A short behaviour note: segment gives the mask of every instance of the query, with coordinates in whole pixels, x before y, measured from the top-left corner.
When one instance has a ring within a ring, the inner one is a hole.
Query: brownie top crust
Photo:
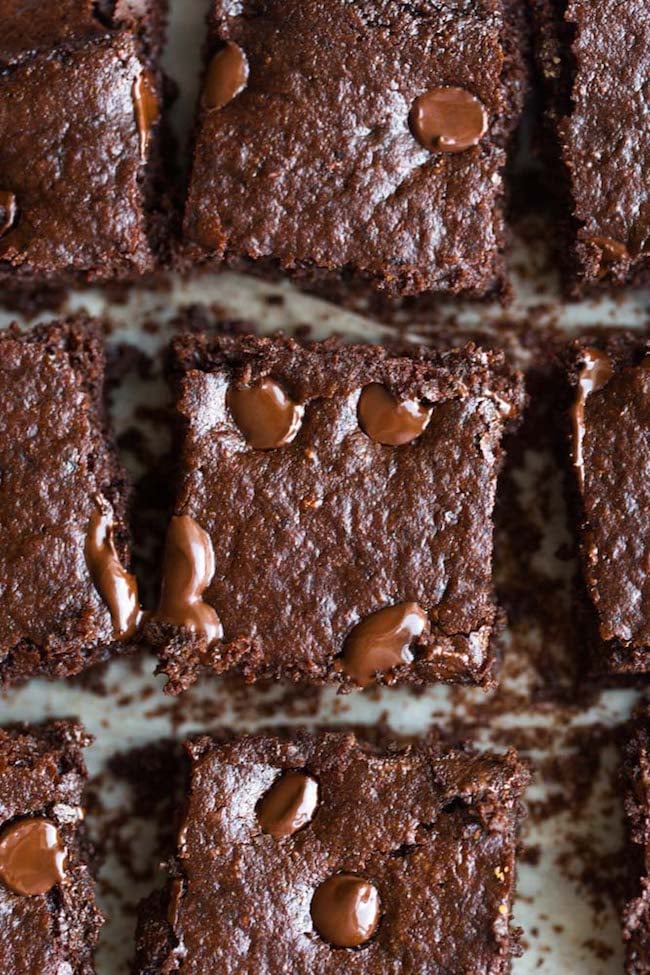
[[[82,669],[132,630],[133,619],[123,603],[131,601],[137,614],[137,587],[122,566],[128,563],[128,534],[124,517],[126,486],[107,428],[103,401],[104,357],[100,326],[87,320],[43,325],[23,334],[12,328],[0,334],[0,567],[0,683],[41,673],[59,677]]]
[[[518,120],[524,85],[520,44],[510,5],[499,0],[428,2],[417,5],[371,0],[350,3],[345,0],[248,0],[240,4],[213,2],[207,53],[208,61],[195,142],[193,169],[184,229],[199,258],[272,260],[295,272],[313,268],[360,273],[384,290],[409,294],[432,290],[466,291],[478,294],[494,289],[501,274],[502,221],[499,204],[506,138]]]
[[[469,348],[462,352],[396,357],[378,346],[348,346],[335,341],[303,345],[291,340],[187,334],[173,344],[173,363],[183,430],[180,481],[173,527],[194,523],[215,552],[201,592],[201,611],[212,610],[212,646],[206,648],[206,621],[183,616],[173,603],[184,584],[170,572],[152,642],[169,650],[165,671],[180,688],[193,679],[192,669],[199,659],[218,672],[236,666],[252,679],[267,676],[362,686],[374,676],[367,668],[372,633],[356,629],[348,659],[341,659],[346,639],[357,625],[409,631],[416,647],[415,659],[400,658],[377,668],[387,680],[491,682],[493,660],[488,647],[495,611],[491,580],[492,512],[504,425],[517,418],[523,402],[522,382],[505,365],[502,355]],[[281,398],[260,409],[254,397],[274,394]]]
[[[650,583],[647,578],[650,553],[650,341],[627,334],[604,340],[574,342],[567,354],[570,380],[573,386],[572,429],[573,460],[583,509],[582,552],[587,588],[596,610],[602,640],[620,643],[622,668],[631,669],[642,663],[650,643]]]
[[[87,775],[81,750],[92,741],[79,724],[65,721],[56,721],[46,725],[0,729],[0,937],[3,975],[94,975],[92,957],[102,919],[95,906],[93,887],[79,834],[83,818],[82,795]]]
[[[159,970],[199,975],[216,968],[225,975],[246,969],[264,975],[287,971],[387,975],[407,971],[438,975],[453,970],[498,975],[507,971],[516,940],[509,925],[515,873],[515,842],[521,795],[529,775],[513,751],[502,757],[425,745],[386,754],[375,753],[348,734],[300,735],[289,742],[258,735],[222,747],[203,737],[188,745],[192,765],[188,798],[180,833],[169,912],[169,952]]]

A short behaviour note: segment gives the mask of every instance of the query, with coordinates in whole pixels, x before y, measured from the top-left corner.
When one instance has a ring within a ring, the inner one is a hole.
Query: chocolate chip
[[[320,885],[313,895],[311,906],[311,913],[314,926],[323,939],[336,947],[349,948],[357,947],[369,940],[376,931],[380,916],[380,901],[378,891],[372,883],[355,875],[342,873],[330,877]]]
[[[232,385],[228,390],[227,403],[235,421],[250,446],[260,449],[270,449],[282,446],[292,441],[298,432],[304,411],[302,407],[293,402],[276,382],[267,378],[251,386],[236,387]]]
[[[601,263],[606,264],[617,263],[626,259],[630,256],[626,245],[619,241],[608,237],[595,237],[588,238],[588,242],[598,247],[601,253]]]
[[[406,400],[398,401],[381,383],[371,383],[362,390],[358,404],[358,417],[360,425],[366,434],[374,440],[382,444],[395,446],[410,443],[422,433],[428,424],[432,410],[423,406],[416,400]]]
[[[239,46],[230,40],[221,50],[214,55],[209,65],[203,89],[202,98],[203,107],[209,110],[222,108],[242,91],[246,86],[248,80],[249,70],[248,62],[245,54]]]
[[[573,462],[576,469],[580,490],[584,488],[584,466],[583,445],[585,430],[585,407],[588,396],[604,386],[612,376],[613,368],[609,356],[597,348],[585,348],[582,354],[582,367],[579,373],[575,400],[571,410],[573,450]]]
[[[191,516],[173,516],[167,532],[160,600],[155,616],[158,620],[189,629],[204,636],[208,646],[221,638],[223,634],[221,623],[214,609],[202,600],[202,596],[214,576],[215,566],[213,546],[209,536]]]
[[[114,527],[112,510],[103,497],[97,495],[94,499],[95,509],[91,515],[85,546],[85,559],[95,587],[110,611],[115,635],[118,639],[127,639],[133,636],[136,631],[142,615],[138,597],[138,588],[135,576],[126,571],[118,556],[114,540]]]
[[[29,818],[14,822],[0,834],[0,881],[17,894],[27,896],[45,894],[54,886],[65,879],[65,870],[66,852],[56,826],[45,818]]]
[[[427,615],[415,602],[405,602],[382,609],[367,617],[354,627],[346,640],[342,658],[342,670],[360,686],[366,686],[375,680],[377,674],[386,672],[400,665],[411,663],[413,659],[411,646],[415,640],[428,634],[430,627]]]
[[[133,100],[137,127],[139,135],[140,155],[143,160],[146,156],[152,129],[159,117],[160,109],[158,97],[153,78],[150,72],[144,70],[135,81],[133,87]]]
[[[258,821],[262,830],[276,839],[281,839],[292,835],[312,820],[318,804],[318,784],[311,776],[296,771],[289,771],[276,780],[259,802],[257,808]]]
[[[488,120],[486,109],[476,97],[464,89],[451,87],[442,87],[430,90],[416,98],[412,106],[409,118],[410,125],[413,135],[423,147],[435,152],[457,153],[463,151],[479,142],[487,130]]]
[[[17,214],[17,204],[15,195],[9,191],[0,190],[0,237],[10,230],[15,222]]]

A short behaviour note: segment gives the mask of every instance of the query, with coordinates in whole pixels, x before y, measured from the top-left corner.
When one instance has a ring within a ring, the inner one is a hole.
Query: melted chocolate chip
[[[279,385],[273,380],[266,378],[251,386],[236,387],[232,386],[228,389],[227,400],[228,406],[237,425],[250,445],[258,449],[270,449],[279,447],[292,441],[298,432],[304,411],[303,407],[293,402]]]
[[[342,670],[363,688],[374,681],[378,673],[383,673],[401,665],[411,663],[413,659],[411,644],[418,638],[429,633],[430,625],[427,615],[415,602],[405,602],[379,610],[356,625],[347,638],[342,656]]]
[[[160,109],[159,102],[152,75],[147,71],[143,71],[135,81],[133,87],[133,97],[136,121],[139,136],[140,154],[142,160],[146,157],[152,129],[159,117]]]
[[[617,263],[629,257],[629,253],[626,245],[612,238],[606,237],[589,238],[589,242],[598,247],[601,253],[601,263],[606,264]]]
[[[313,778],[301,772],[290,771],[278,778],[258,803],[257,810],[258,821],[262,830],[276,839],[281,839],[292,835],[312,820],[318,803],[318,784]]]
[[[119,559],[114,542],[114,526],[112,512],[107,502],[100,495],[94,498],[96,507],[91,516],[85,544],[85,559],[95,587],[110,611],[115,636],[120,639],[131,638],[136,631],[142,616],[138,595],[138,588],[135,576],[126,571]]]
[[[65,879],[66,850],[62,843],[57,827],[45,818],[28,818],[14,822],[0,834],[0,881],[17,894],[27,896],[47,893],[51,888]]]
[[[381,383],[371,383],[362,390],[358,404],[358,416],[360,425],[366,434],[374,440],[385,445],[401,445],[409,443],[420,435],[428,424],[432,410],[423,406],[416,400],[407,400],[397,401]]]
[[[237,96],[246,86],[248,80],[249,70],[248,62],[245,54],[239,46],[230,40],[227,45],[214,55],[209,65],[202,93],[202,104],[207,110],[220,109]]]
[[[211,539],[191,516],[173,516],[167,532],[160,600],[155,617],[160,621],[187,628],[204,636],[208,645],[220,639],[224,633],[216,611],[201,599],[213,577],[215,569],[214,553]]]
[[[15,222],[17,214],[17,205],[15,195],[9,191],[0,190],[0,237],[9,231]]]
[[[341,873],[333,876],[322,883],[315,892],[311,904],[311,913],[314,926],[323,939],[336,947],[349,948],[357,947],[369,940],[377,929],[380,916],[380,901],[378,892],[372,883],[354,875]]]
[[[576,469],[580,490],[584,489],[584,467],[583,444],[585,432],[585,407],[588,396],[604,386],[612,376],[613,368],[610,358],[603,352],[595,348],[588,348],[583,351],[582,366],[579,374],[575,400],[571,412],[573,449],[573,463]]]
[[[488,120],[486,109],[476,97],[464,89],[451,87],[443,87],[430,90],[416,98],[411,109],[409,120],[413,135],[423,147],[435,152],[457,153],[465,150],[478,143],[487,130]]]

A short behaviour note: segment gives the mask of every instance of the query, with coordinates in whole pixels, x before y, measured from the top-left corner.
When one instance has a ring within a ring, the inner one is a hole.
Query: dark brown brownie
[[[650,707],[644,703],[638,709],[628,729],[628,739],[623,750],[622,775],[625,792],[625,809],[627,822],[629,898],[623,914],[623,936],[626,943],[626,975],[647,975],[650,971]]]
[[[258,975],[333,973],[380,975],[411,972],[427,975],[471,971],[475,975],[506,975],[518,946],[518,932],[510,924],[515,881],[515,852],[521,796],[529,775],[513,751],[503,756],[423,743],[406,750],[378,752],[357,741],[353,734],[340,734],[299,735],[286,742],[270,736],[250,736],[225,745],[203,736],[187,745],[192,771],[168,892],[144,902],[139,932],[137,973],[144,975],[254,972]]]
[[[238,5],[213,0],[206,48],[207,64],[196,126],[192,176],[185,216],[185,234],[193,259],[255,268],[280,267],[310,281],[351,275],[391,294],[460,293],[482,296],[503,288],[504,229],[501,203],[506,146],[520,115],[524,91],[522,4],[505,0],[448,0],[417,5],[381,0],[261,0],[246,0]]]
[[[556,145],[556,164],[560,170],[555,185],[565,188],[566,227],[562,237],[563,263],[569,289],[577,293],[595,287],[639,283],[650,278],[650,195],[648,191],[648,172],[650,168],[650,141],[647,118],[647,83],[650,70],[650,23],[647,0],[532,0],[537,22],[537,59],[547,93],[547,116],[551,137]]]
[[[15,327],[0,333],[0,616],[0,686],[38,674],[56,677],[71,675],[108,656],[133,634],[139,618],[137,586],[124,567],[129,559],[128,532],[125,517],[127,486],[112,443],[103,404],[104,358],[100,324],[81,320],[44,325],[22,334]]]
[[[163,145],[168,139],[161,117],[166,88],[158,63],[164,23],[164,3],[153,0],[94,3],[89,0],[35,5],[33,0],[0,0],[0,132],[0,284],[10,292],[22,287],[57,286],[98,280],[134,278],[154,269],[165,254],[171,208],[164,184]]]
[[[353,687],[379,681],[494,683],[495,658],[489,643],[496,613],[491,581],[493,507],[504,426],[518,417],[523,399],[521,380],[506,367],[502,354],[475,349],[397,357],[378,346],[327,342],[302,345],[293,340],[207,334],[180,336],[172,351],[182,429],[180,486],[168,537],[161,604],[147,631],[174,693],[194,682],[201,664],[219,673],[235,667],[250,680],[269,677]]]
[[[82,750],[92,740],[80,725],[69,721],[56,721],[45,725],[0,729],[0,939],[3,975],[94,975],[93,954],[102,920],[95,904],[94,887],[89,870],[87,845],[84,838],[82,795],[87,776]]]
[[[599,632],[599,667],[618,672],[647,672],[650,668],[650,444],[650,341],[628,333],[609,338],[575,341],[564,355],[572,388],[571,425],[571,449],[580,515],[580,536],[585,584]]]

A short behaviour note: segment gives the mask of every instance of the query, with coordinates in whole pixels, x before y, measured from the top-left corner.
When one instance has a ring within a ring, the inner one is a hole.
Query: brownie
[[[647,174],[650,169],[650,142],[647,119],[647,81],[650,70],[650,23],[647,0],[531,0],[536,16],[536,40],[537,60],[547,96],[547,123],[555,148],[555,185],[561,188],[566,221],[561,236],[562,260],[569,289],[577,294],[598,287],[640,283],[650,278],[650,199]]]
[[[113,444],[104,407],[104,354],[99,323],[78,319],[44,325],[22,334],[14,326],[0,333],[0,623],[0,687],[36,675],[60,677],[76,674],[92,663],[107,658],[133,636],[140,617],[136,580],[128,573],[129,535],[126,522],[127,484]]]
[[[142,904],[136,971],[141,975],[231,973],[349,973],[442,975],[451,971],[498,975],[510,971],[511,956],[517,952],[518,934],[510,925],[515,879],[515,853],[521,796],[529,775],[513,751],[503,756],[425,743],[407,749],[379,752],[357,741],[351,733],[312,735],[299,734],[287,741],[264,735],[246,737],[225,745],[203,736],[187,744],[191,767],[187,795],[168,891]]]
[[[585,588],[598,633],[597,667],[608,671],[633,673],[650,671],[650,501],[650,340],[627,333],[605,338],[575,341],[564,354],[572,393],[570,438]]]
[[[346,345],[335,340],[312,343],[205,332],[180,336],[173,344],[172,363],[180,422],[180,482],[167,540],[160,606],[147,626],[148,638],[159,654],[173,693],[193,683],[202,665],[220,674],[234,667],[248,679],[283,678],[314,683],[338,683],[344,690],[378,681],[422,684],[437,681],[494,684],[495,658],[489,639],[497,616],[491,581],[493,507],[504,426],[518,418],[523,399],[521,379],[506,367],[502,354],[477,349],[399,357],[376,345]]]
[[[89,869],[89,848],[84,836],[82,796],[87,776],[82,751],[92,740],[80,725],[70,721],[55,721],[47,724],[0,729],[0,936],[3,975],[94,975],[93,954],[102,920],[95,904],[94,886]]]
[[[165,184],[169,167],[166,163],[168,137],[161,116],[166,96],[164,79],[158,65],[164,25],[164,6],[158,0],[99,2],[79,0],[36,5],[32,0],[0,0],[0,131],[0,285],[8,290],[63,286],[102,280],[131,280],[156,268],[166,255],[171,208]]]
[[[206,46],[206,65],[195,130],[192,172],[183,228],[192,260],[262,270],[279,267],[309,282],[350,278],[395,296],[430,292],[484,296],[504,287],[503,172],[508,141],[520,116],[525,87],[522,5],[508,0],[448,0],[417,5],[381,0],[245,0],[238,4],[213,0]]]
[[[650,707],[646,703],[639,706],[627,730],[627,739],[623,748],[622,775],[627,828],[628,878],[628,900],[623,913],[623,936],[626,947],[626,975],[647,975],[650,970]]]

